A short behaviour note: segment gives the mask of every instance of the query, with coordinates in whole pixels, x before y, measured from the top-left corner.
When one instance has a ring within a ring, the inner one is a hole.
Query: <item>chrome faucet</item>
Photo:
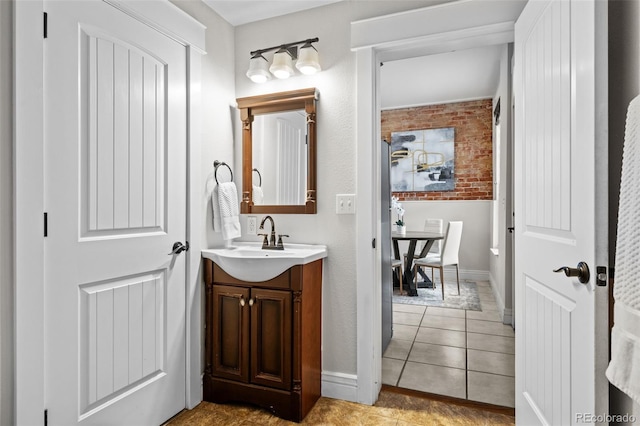
[[[271,216],[267,215],[262,220],[259,227],[260,230],[264,230],[265,221],[269,220],[271,223],[271,230],[270,234],[263,233],[257,234],[264,237],[262,247],[262,249],[284,250],[283,242],[282,241],[282,237],[288,237],[288,235],[280,235],[276,245],[276,239],[275,222]]]

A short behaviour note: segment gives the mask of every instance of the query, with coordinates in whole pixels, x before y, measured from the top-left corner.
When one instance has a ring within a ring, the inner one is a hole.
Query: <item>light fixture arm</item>
[[[319,41],[319,37],[304,40],[291,43],[282,44],[277,46],[261,49],[250,52],[251,57],[255,57],[271,51],[284,49],[289,52],[290,55],[295,59],[297,56],[297,49],[290,49],[301,45],[314,43]]]

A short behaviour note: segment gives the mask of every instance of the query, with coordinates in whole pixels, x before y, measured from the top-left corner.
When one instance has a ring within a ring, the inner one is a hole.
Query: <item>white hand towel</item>
[[[241,237],[241,229],[239,219],[238,195],[235,183],[231,182],[226,182],[218,185],[218,198],[222,230],[222,236],[224,240],[228,240]]]
[[[214,232],[222,232],[221,217],[218,199],[218,186],[216,185],[213,189],[211,193],[212,216],[213,222],[213,228]]]
[[[263,204],[264,194],[262,188],[259,186],[253,185],[252,188],[252,200],[255,205],[259,205]]]
[[[636,270],[640,262],[640,184],[640,95],[629,104],[627,116],[623,154],[616,251],[614,295],[614,326],[612,330],[611,359],[606,374],[611,383],[631,397],[636,403],[640,403],[640,285]]]

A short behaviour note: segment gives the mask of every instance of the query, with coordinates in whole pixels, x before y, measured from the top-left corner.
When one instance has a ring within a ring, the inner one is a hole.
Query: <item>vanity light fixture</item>
[[[249,69],[246,74],[251,80],[257,83],[263,83],[270,79],[272,75],[280,79],[286,79],[294,74],[293,62],[296,61],[295,66],[302,74],[311,75],[321,70],[318,53],[313,43],[318,42],[319,38],[314,38],[267,48],[250,52],[251,55]],[[272,62],[270,66],[268,61],[263,55],[270,51],[275,51]]]
[[[290,77],[294,73],[293,64],[293,56],[286,47],[282,47],[274,54],[272,63],[268,70],[277,78],[280,79],[286,79]]]
[[[263,83],[271,79],[271,75],[268,68],[269,63],[266,58],[260,54],[256,54],[251,56],[250,62],[249,69],[246,74],[253,82],[258,83]]]

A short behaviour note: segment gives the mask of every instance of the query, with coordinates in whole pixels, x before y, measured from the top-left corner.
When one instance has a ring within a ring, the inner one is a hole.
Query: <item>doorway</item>
[[[507,138],[499,140],[498,122],[506,129],[510,120],[508,109],[498,116],[500,104],[509,105],[509,65],[512,48],[506,44],[497,44],[381,63],[380,79],[381,129],[383,138],[394,141],[407,130],[419,135],[415,141],[396,143],[392,149],[411,152],[429,142],[419,140],[421,133],[415,129],[436,129],[452,126],[455,140],[455,155],[445,159],[456,175],[456,186],[450,191],[421,191],[437,184],[411,187],[416,192],[399,190],[408,180],[405,164],[397,164],[391,179],[396,181],[394,196],[399,196],[406,213],[403,218],[409,230],[421,230],[426,217],[443,219],[445,229],[448,221],[459,220],[464,222],[460,259],[462,297],[456,295],[456,276],[453,268],[447,271],[445,279],[447,295],[443,301],[438,290],[419,289],[420,297],[400,297],[396,288],[393,306],[393,336],[389,348],[382,353],[382,383],[386,385],[514,408],[514,332],[511,324],[510,281],[506,282],[506,223],[508,200],[505,189],[499,190],[511,177],[506,176]],[[382,238],[382,253],[390,242]],[[436,273],[436,286],[442,285]],[[410,158],[402,158],[403,163],[410,163]],[[434,301],[430,293],[438,293]]]
[[[352,23],[352,47],[356,52],[358,95],[358,169],[364,171],[373,170],[380,160],[380,148],[371,150],[371,141],[380,138],[380,116],[378,87],[380,62],[430,55],[460,49],[513,42],[513,25],[524,4],[510,2],[498,4],[450,4],[436,8],[428,8],[415,11],[408,15],[393,15]],[[381,387],[381,362],[379,314],[379,290],[373,289],[374,301],[373,306],[368,306],[366,301],[359,298],[357,310],[358,330],[358,354],[357,359],[358,381],[358,401],[371,404],[375,401]],[[371,282],[379,289],[380,255],[371,249],[370,240],[366,238],[359,238],[356,244],[358,269],[357,288],[359,294],[371,293]],[[371,191],[371,176],[366,172],[358,172],[359,202],[365,205],[380,206],[379,180],[373,179],[374,191]],[[377,237],[381,235],[380,225],[367,209],[359,209],[357,215],[357,231],[359,235]],[[378,30],[385,27],[384,32]]]

